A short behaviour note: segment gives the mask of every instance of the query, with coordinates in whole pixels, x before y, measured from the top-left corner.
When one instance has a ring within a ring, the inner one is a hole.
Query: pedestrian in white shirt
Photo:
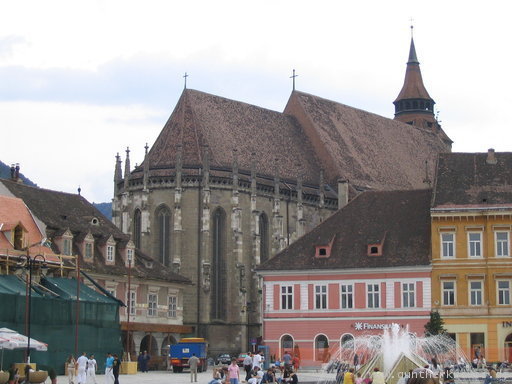
[[[252,366],[254,371],[255,366],[256,368],[257,366],[260,370],[261,368],[262,357],[261,352],[259,353],[254,354],[252,361]]]
[[[93,382],[91,383],[97,384],[96,378],[95,373],[96,375],[97,366],[97,362],[95,359],[93,354],[91,354],[88,360],[87,365],[87,381],[88,383]]]
[[[77,383],[80,384],[86,384],[86,379],[87,381],[86,375],[86,371],[87,367],[88,359],[85,352],[83,352],[83,353],[77,360],[78,369],[77,370]]]

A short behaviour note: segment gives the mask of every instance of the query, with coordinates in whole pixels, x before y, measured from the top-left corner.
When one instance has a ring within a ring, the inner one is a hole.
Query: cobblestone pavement
[[[190,372],[177,373],[158,371],[153,372],[143,373],[139,373],[131,375],[120,375],[119,380],[120,384],[145,384],[153,383],[186,384],[190,384]],[[324,380],[334,378],[334,373],[329,374],[322,372],[301,372],[300,369],[298,375],[299,381],[306,382],[321,382]],[[210,366],[208,372],[198,373],[198,384],[207,384],[212,378],[212,370]],[[68,380],[67,376],[58,376],[57,380],[57,384],[68,384]],[[96,376],[97,384],[106,384],[104,375],[99,374]],[[87,384],[93,384],[92,382]]]
[[[120,384],[145,384],[154,383],[163,384],[167,383],[172,384],[190,384],[190,372],[177,373],[158,371],[144,373],[139,373],[132,375],[120,375],[119,380]],[[335,374],[322,371],[298,371],[299,382],[317,383],[321,384],[327,380],[331,380],[335,378]],[[463,379],[474,379],[467,382],[483,382],[486,372],[472,372],[468,373],[455,373],[455,378],[465,382]],[[207,372],[198,373],[198,384],[206,384],[212,379],[212,369],[211,366]],[[67,376],[59,376],[56,384],[68,384],[68,380]],[[498,373],[498,378],[503,378],[512,379],[512,372]],[[106,384],[104,375],[97,374],[97,384]],[[90,382],[86,384],[94,384]]]

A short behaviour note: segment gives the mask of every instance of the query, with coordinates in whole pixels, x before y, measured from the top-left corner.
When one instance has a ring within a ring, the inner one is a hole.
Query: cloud
[[[8,57],[12,55],[14,48],[17,45],[24,44],[28,43],[24,37],[16,35],[8,35],[10,36],[6,36],[0,37],[0,57]]]

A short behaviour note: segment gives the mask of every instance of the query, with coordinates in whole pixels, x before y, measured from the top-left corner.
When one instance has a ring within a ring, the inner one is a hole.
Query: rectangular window
[[[367,307],[370,308],[379,308],[380,306],[380,295],[379,284],[368,284],[367,287]]]
[[[405,308],[410,308],[415,307],[415,284],[413,283],[403,283],[402,286],[402,306]]]
[[[511,298],[510,281],[497,281],[498,293],[498,304],[501,305],[510,305],[511,300],[509,299]]]
[[[468,253],[469,257],[482,257],[482,233],[478,232],[471,232],[473,233],[468,233]]]
[[[114,260],[114,246],[110,245],[108,245],[107,248],[107,255],[106,260],[109,262],[113,262]]]
[[[453,281],[443,281],[442,284],[442,296],[443,302],[441,303],[445,306],[454,306],[455,304],[455,282]]]
[[[71,255],[71,240],[69,239],[64,239],[63,242],[63,251],[64,255]]]
[[[510,255],[509,250],[509,232],[496,232],[495,236],[496,238],[496,256],[499,257],[507,257]]]
[[[442,233],[441,235],[442,251],[442,257],[447,258],[451,258],[455,257],[455,249],[454,244],[455,234],[453,233]]]
[[[93,255],[93,244],[89,242],[88,242],[86,243],[85,244],[85,257],[91,259]]]
[[[293,309],[293,286],[287,286],[281,286],[281,309]]]
[[[344,309],[352,309],[353,307],[353,286],[351,285],[341,285],[341,308]]]
[[[156,316],[157,314],[157,294],[148,294],[148,316]]]
[[[475,306],[481,306],[483,301],[483,286],[482,281],[470,281],[469,283],[470,305]]]
[[[169,296],[168,299],[168,317],[171,318],[176,318],[177,316],[177,296]]]
[[[315,288],[315,309],[327,309],[327,286],[325,285],[316,285]]]
[[[134,291],[130,291],[129,293],[129,297],[127,301],[129,301],[130,309],[129,308],[130,314],[131,315],[135,315],[136,313],[136,292]]]

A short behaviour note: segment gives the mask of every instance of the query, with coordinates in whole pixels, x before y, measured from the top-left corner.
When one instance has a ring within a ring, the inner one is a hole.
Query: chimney
[[[495,151],[493,148],[489,148],[488,151],[486,162],[488,164],[497,164],[497,160],[495,155]]]
[[[340,179],[338,181],[338,209],[340,209],[347,205],[349,197],[348,180],[344,180]]]
[[[11,164],[10,173],[11,180],[15,180],[15,164]]]

